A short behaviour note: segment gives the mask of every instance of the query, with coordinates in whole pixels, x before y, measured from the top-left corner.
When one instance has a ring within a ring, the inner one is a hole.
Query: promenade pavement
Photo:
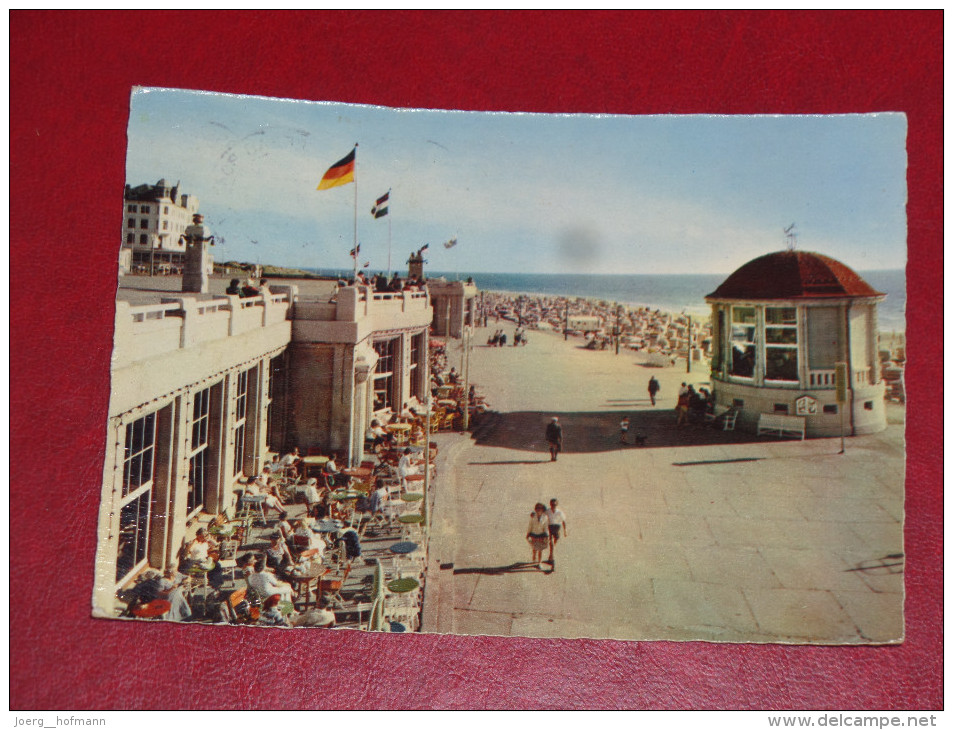
[[[423,630],[432,632],[547,637],[817,643],[893,642],[903,636],[903,408],[888,403],[890,425],[884,433],[847,439],[846,454],[840,454],[840,439],[783,440],[703,427],[676,428],[673,407],[681,381],[703,385],[709,379],[704,364],[693,363],[694,372],[686,376],[684,359],[674,367],[650,368],[637,365],[635,354],[582,350],[580,340],[531,330],[527,347],[490,348],[483,345],[494,323],[476,330],[470,375],[494,411],[475,424],[472,434],[440,434],[440,480],[434,498],[431,555]],[[567,537],[557,545],[555,570],[532,567],[525,534],[532,505],[557,497],[567,516]],[[564,454],[551,463],[543,434],[552,415],[559,416],[564,432]],[[646,446],[620,445],[618,426],[624,413],[632,420],[630,435],[645,434]],[[653,373],[663,385],[656,407],[650,405],[646,385]],[[463,352],[451,341],[450,362],[460,368]]]

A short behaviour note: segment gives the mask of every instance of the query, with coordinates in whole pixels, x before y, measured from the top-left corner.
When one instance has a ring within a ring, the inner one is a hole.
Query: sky
[[[133,186],[165,179],[195,197],[218,243],[213,250],[217,261],[233,260],[284,266],[351,270],[356,221],[362,261],[372,271],[405,270],[408,255],[428,243],[427,270],[448,272],[579,273],[729,273],[755,257],[785,248],[784,230],[794,222],[798,249],[826,254],[859,271],[904,268],[906,259],[906,116],[899,114],[816,116],[701,116],[554,115],[399,109],[161,89],[134,89],[131,100],[125,182]],[[315,190],[326,170],[357,145],[356,183],[320,191]],[[376,199],[390,190],[389,216],[376,219],[370,213]],[[449,250],[442,245],[454,237],[459,243]]]

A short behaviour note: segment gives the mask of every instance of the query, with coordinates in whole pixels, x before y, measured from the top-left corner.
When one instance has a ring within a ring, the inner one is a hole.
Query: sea
[[[705,296],[713,291],[727,278],[727,274],[618,274],[612,275],[578,274],[469,273],[428,271],[427,276],[433,278],[442,276],[450,280],[464,280],[470,275],[479,289],[488,291],[590,298],[636,307],[645,306],[666,312],[705,316],[710,313],[710,306],[705,303]],[[901,269],[858,272],[873,288],[888,295],[878,308],[879,329],[883,332],[905,332],[905,272]],[[350,277],[351,271],[316,270],[321,275]]]

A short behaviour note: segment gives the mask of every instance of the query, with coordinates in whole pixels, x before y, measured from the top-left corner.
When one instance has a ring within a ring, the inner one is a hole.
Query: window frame
[[[148,562],[148,552],[150,529],[152,492],[155,476],[155,461],[157,426],[157,412],[152,412],[126,424],[121,477],[117,542],[115,584],[119,586],[125,582]],[[135,518],[132,522],[133,530],[133,561],[121,575],[120,550],[123,543],[124,520],[132,505],[136,505]],[[149,464],[144,468],[146,460]]]

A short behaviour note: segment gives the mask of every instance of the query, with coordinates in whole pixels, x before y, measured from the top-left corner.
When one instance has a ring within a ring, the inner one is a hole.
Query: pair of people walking
[[[549,510],[543,503],[537,503],[530,517],[526,538],[532,548],[532,562],[536,564],[537,569],[541,569],[542,554],[548,547],[549,555],[547,562],[555,569],[554,548],[560,537],[568,537],[565,513],[559,508],[557,498],[551,498]]]

